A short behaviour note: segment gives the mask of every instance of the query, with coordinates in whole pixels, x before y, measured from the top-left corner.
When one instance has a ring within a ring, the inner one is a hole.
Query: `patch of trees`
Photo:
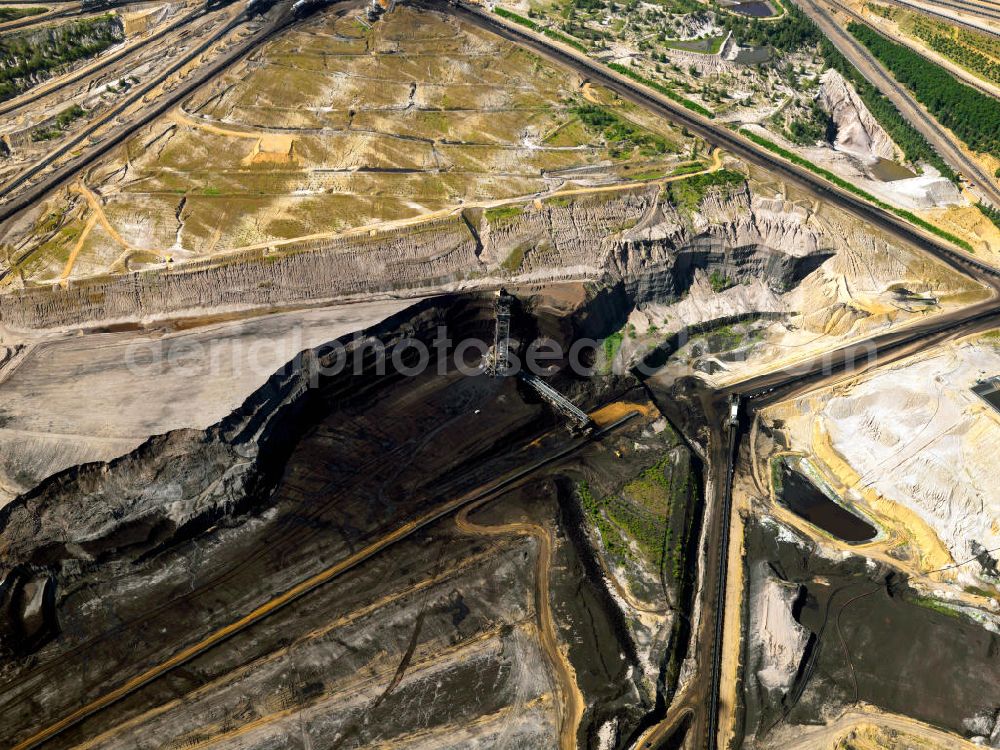
[[[919,102],[924,105],[941,124],[950,129],[971,148],[976,151],[1000,155],[1000,101],[985,95],[973,88],[961,83],[943,68],[925,59],[908,48],[890,41],[866,26],[852,22],[847,29],[873,53],[892,73],[899,82],[911,90]]]
[[[977,206],[982,213],[995,225],[1000,229],[1000,210],[997,209],[990,205],[985,204],[978,201]]]
[[[60,112],[56,117],[52,126],[48,127],[39,128],[32,132],[31,137],[34,142],[50,140],[58,137],[76,120],[84,116],[86,112],[83,108],[76,104],[74,104]]]
[[[724,28],[733,32],[734,37],[741,45],[758,47],[767,46],[784,53],[794,52],[804,48],[815,47],[823,38],[815,24],[796,8],[789,5],[784,16],[777,20],[762,20],[742,15],[718,13],[717,18]]]
[[[27,32],[11,34],[0,39],[0,101],[14,97],[55,72],[76,61],[94,56],[125,38],[121,20],[115,15],[107,14],[96,18],[85,19],[49,28]]]
[[[938,24],[932,24],[917,22],[914,27],[914,33],[934,50],[964,68],[978,74],[995,83],[1000,83],[1000,63],[994,58],[984,54],[966,42],[961,41],[954,36],[948,28],[940,29]]]
[[[670,149],[670,144],[662,137],[639,128],[604,107],[590,104],[585,104],[574,108],[573,112],[587,128],[600,132],[611,150],[613,156],[623,156],[637,147],[645,155],[657,155],[665,153]]]
[[[832,141],[836,135],[836,128],[829,114],[815,100],[810,103],[810,107],[806,116],[792,120],[787,129],[790,140],[799,145],[812,145],[821,140],[827,140]]]
[[[746,181],[746,176],[737,171],[726,169],[721,169],[715,171],[691,176],[684,179],[669,183],[667,187],[668,199],[672,205],[692,211],[696,210],[710,188],[720,188],[724,191],[729,191],[743,187]]]

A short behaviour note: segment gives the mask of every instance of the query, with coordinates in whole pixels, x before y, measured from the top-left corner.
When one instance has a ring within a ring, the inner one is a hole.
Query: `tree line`
[[[1000,155],[1000,101],[985,95],[971,87],[961,83],[942,67],[925,59],[908,48],[890,41],[865,25],[851,22],[847,30],[866,46],[892,73],[901,84],[907,87],[941,124],[950,129],[974,151]]]
[[[86,19],[50,28],[28,32],[12,34],[0,39],[0,101],[12,98],[34,85],[37,81],[78,60],[92,57],[124,39],[124,30],[119,18],[111,13],[94,18]]]

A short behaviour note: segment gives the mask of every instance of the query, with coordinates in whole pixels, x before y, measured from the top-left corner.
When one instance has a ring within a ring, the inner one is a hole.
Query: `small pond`
[[[783,461],[779,464],[781,468],[781,488],[780,501],[793,512],[816,526],[849,543],[855,543],[871,540],[878,532],[871,524],[854,514],[832,500],[805,476]]]
[[[776,15],[775,11],[768,3],[761,0],[752,0],[749,2],[743,2],[730,6],[729,10],[744,15],[757,18],[765,18]]]
[[[891,160],[881,158],[870,168],[873,176],[880,181],[887,182],[913,178],[917,175],[905,167]]]

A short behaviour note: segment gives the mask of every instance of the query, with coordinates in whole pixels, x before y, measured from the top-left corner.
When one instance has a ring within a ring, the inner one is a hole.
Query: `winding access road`
[[[64,184],[80,171],[93,163],[145,126],[193,93],[265,41],[295,21],[290,1],[286,0],[276,7],[271,18],[251,36],[235,44],[210,63],[201,67],[170,91],[163,94],[151,105],[116,127],[113,131],[91,145],[87,146],[100,128],[105,127],[124,115],[134,106],[139,105],[171,76],[188,66],[247,19],[243,12],[183,55],[156,78],[148,82],[72,137],[65,140],[43,159],[26,169],[0,187],[0,195],[8,195],[21,188],[25,188],[0,206],[0,223],[9,220],[35,204],[50,192]],[[52,167],[59,158],[72,153],[82,147],[80,154],[58,167]],[[32,183],[32,179],[40,175],[41,179]]]
[[[708,462],[711,493],[707,500],[708,517],[700,548],[705,551],[702,585],[697,593],[700,611],[692,642],[694,662],[700,667],[661,722],[643,734],[633,746],[645,750],[655,748],[672,736],[687,718],[691,720],[687,732],[696,738],[693,747],[718,748],[720,688],[733,474],[740,437],[748,420],[746,408],[736,426],[724,424],[729,396],[759,400],[749,408],[754,410],[791,387],[813,387],[824,378],[840,377],[860,366],[873,365],[872,353],[898,356],[930,346],[944,337],[1000,325],[1000,274],[997,270],[926,235],[902,220],[765,151],[735,133],[610,70],[574,50],[528,30],[509,24],[480,8],[453,2],[446,10],[516,43],[526,46],[705,138],[708,142],[781,175],[823,199],[828,200],[980,281],[992,292],[989,300],[900,331],[883,334],[722,390],[704,393],[701,403],[710,429]]]
[[[54,723],[42,728],[13,745],[12,750],[28,750],[42,745],[90,716],[115,704],[147,685],[178,668],[303,597],[317,588],[333,580],[429,525],[462,509],[493,497],[536,473],[561,461],[602,437],[614,432],[637,416],[639,412],[631,412],[588,436],[577,439],[525,468],[515,470],[457,497],[440,504],[426,513],[408,521],[323,570],[278,594],[251,611],[127,680],[117,687],[100,695]],[[581,698],[574,694],[566,698],[570,716],[563,716],[570,726],[576,726],[583,709]],[[558,650],[554,625],[549,623],[548,643],[543,632],[543,646]],[[569,663],[559,660],[555,666],[562,686],[572,677],[569,673],[563,673]],[[547,571],[549,559],[540,559],[538,566]],[[547,599],[547,580],[539,583],[543,593]],[[563,741],[562,750],[572,748]]]

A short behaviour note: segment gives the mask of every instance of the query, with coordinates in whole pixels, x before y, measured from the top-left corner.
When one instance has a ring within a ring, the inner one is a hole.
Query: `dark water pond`
[[[876,535],[876,528],[831,500],[809,480],[786,464],[782,463],[782,479],[781,502],[792,511],[816,526],[845,541],[853,543],[867,541]]]
[[[1000,411],[1000,383],[995,378],[991,380],[976,384],[972,389],[975,394],[979,396],[995,409]]]
[[[757,18],[765,18],[775,15],[774,9],[767,3],[760,0],[753,0],[750,2],[744,2],[733,5],[729,9],[737,13]]]

